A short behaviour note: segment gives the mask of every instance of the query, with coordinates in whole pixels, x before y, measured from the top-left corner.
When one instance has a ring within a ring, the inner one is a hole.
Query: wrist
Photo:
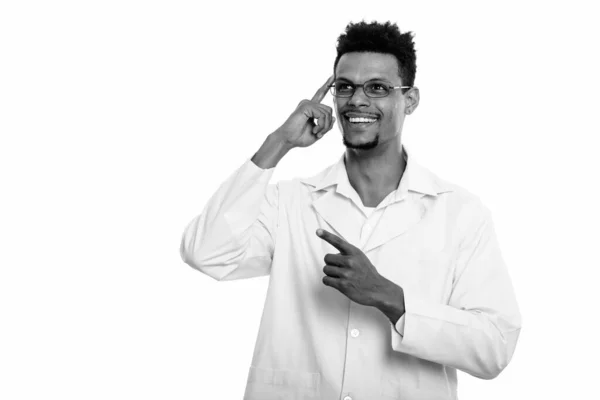
[[[275,130],[275,131],[268,135],[267,140],[271,140],[274,144],[280,147],[286,151],[286,152],[290,150],[295,147],[297,147],[289,142],[286,138],[286,133],[283,131],[279,129]]]
[[[386,279],[386,284],[383,290],[379,294],[375,302],[375,307],[379,309],[382,313],[388,317],[393,324],[395,324],[405,312],[404,293],[402,288],[393,282]]]

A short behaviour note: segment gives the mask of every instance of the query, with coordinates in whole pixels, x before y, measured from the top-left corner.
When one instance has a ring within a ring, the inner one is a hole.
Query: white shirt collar
[[[406,197],[409,192],[415,192],[424,195],[436,196],[441,193],[454,191],[452,185],[442,180],[436,176],[427,169],[420,165],[413,155],[407,151],[406,146],[402,145],[403,153],[406,163],[406,167],[398,187],[396,191],[392,192],[389,202],[394,202],[399,201]],[[344,154],[337,160],[339,161],[313,177],[299,180],[313,187],[312,191],[324,190],[335,186],[336,192],[356,201],[354,197],[358,197],[355,190],[349,182],[347,172],[344,161]]]

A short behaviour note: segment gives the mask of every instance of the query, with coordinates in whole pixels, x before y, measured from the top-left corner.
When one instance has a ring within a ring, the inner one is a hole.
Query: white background
[[[0,167],[2,189],[0,213],[0,399],[242,399],[269,278],[219,283],[187,266],[179,258],[179,243],[184,227],[201,209],[220,183],[257,150],[265,137],[283,122],[301,99],[310,97],[332,72],[336,39],[350,21],[390,20],[415,33],[421,105],[406,121],[402,139],[418,160],[437,174],[478,194],[492,211],[500,243],[516,289],[525,324],[512,362],[497,379],[486,381],[459,374],[460,399],[594,398],[598,392],[598,277],[600,236],[598,139],[599,73],[597,16],[590,1],[536,2],[297,1],[267,4],[259,2],[137,1],[3,1],[0,7]],[[293,150],[278,166],[273,180],[309,176],[338,160],[344,149],[337,127],[314,147]]]

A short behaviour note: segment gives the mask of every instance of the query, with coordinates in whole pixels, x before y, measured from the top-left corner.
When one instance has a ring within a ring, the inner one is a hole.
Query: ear
[[[412,87],[406,94],[406,101],[405,114],[408,115],[412,114],[417,107],[419,103],[420,98],[419,89],[416,87]]]

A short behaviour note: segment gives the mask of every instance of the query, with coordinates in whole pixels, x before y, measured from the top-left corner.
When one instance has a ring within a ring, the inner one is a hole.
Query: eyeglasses
[[[363,90],[366,96],[372,98],[380,98],[388,96],[391,92],[391,90],[402,89],[408,89],[412,86],[391,86],[385,83],[378,81],[369,81],[363,84],[358,85],[345,81],[337,81],[330,85],[332,95],[336,97],[349,98],[353,96],[357,87],[363,87]]]

